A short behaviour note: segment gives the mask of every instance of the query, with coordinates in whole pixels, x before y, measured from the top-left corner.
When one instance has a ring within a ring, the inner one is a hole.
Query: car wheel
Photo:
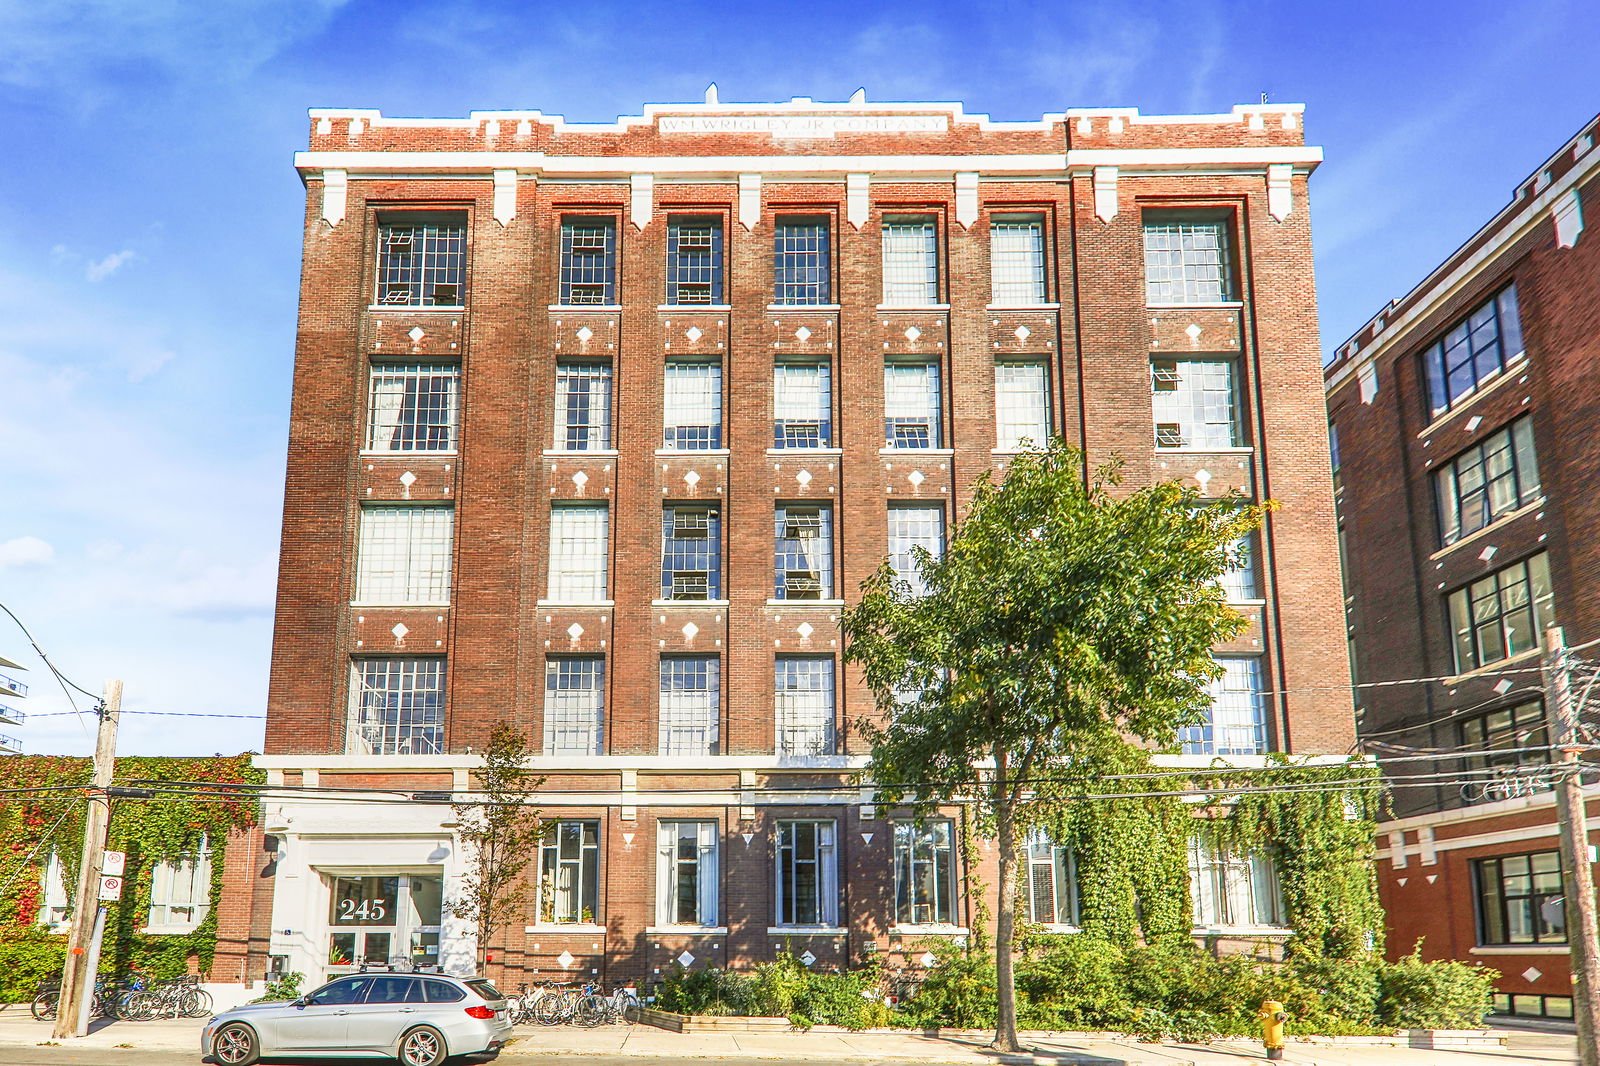
[[[424,1026],[409,1031],[402,1037],[399,1048],[399,1059],[404,1066],[441,1066],[447,1058],[447,1050],[444,1037],[437,1029]]]
[[[255,1031],[249,1026],[242,1023],[229,1023],[218,1030],[212,1041],[212,1057],[223,1066],[252,1066],[260,1060],[260,1049]]]

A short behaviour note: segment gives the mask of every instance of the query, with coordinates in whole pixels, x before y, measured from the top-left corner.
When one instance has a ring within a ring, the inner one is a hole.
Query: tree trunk
[[[1002,762],[996,783],[1003,796],[996,805],[997,844],[999,849],[999,902],[996,925],[997,1026],[992,1048],[1002,1052],[1017,1052],[1021,1050],[1017,1035],[1016,1005],[1013,960],[1017,866],[1015,840],[1015,815],[1013,802],[1007,794],[1008,784],[1004,780],[1004,767]]]

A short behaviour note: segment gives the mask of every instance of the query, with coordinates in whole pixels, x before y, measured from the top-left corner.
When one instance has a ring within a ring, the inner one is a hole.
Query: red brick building
[[[1584,226],[1600,209],[1600,160],[1592,121],[1519,186],[1511,202],[1411,292],[1390,304],[1340,348],[1325,372],[1355,673],[1361,683],[1442,677],[1442,682],[1362,688],[1360,730],[1381,758],[1471,752],[1460,760],[1390,762],[1390,776],[1458,772],[1437,785],[1396,790],[1394,820],[1383,827],[1379,885],[1391,919],[1390,950],[1404,953],[1422,936],[1425,956],[1479,960],[1502,971],[1498,1011],[1571,1018],[1570,982],[1548,761],[1553,729],[1542,698],[1539,669],[1544,629],[1561,624],[1569,646],[1600,639],[1600,546],[1591,536],[1600,515],[1592,489],[1600,412],[1592,395],[1600,378],[1600,247]]]
[[[439,904],[461,863],[447,808],[413,802],[412,793],[462,790],[496,721],[526,729],[539,754],[541,812],[561,820],[539,860],[528,921],[491,946],[510,980],[527,973],[647,978],[671,965],[757,961],[786,943],[827,965],[918,954],[928,936],[964,936],[971,922],[959,816],[918,827],[845,783],[866,758],[853,722],[875,713],[871,695],[841,659],[838,614],[886,555],[907,571],[914,545],[939,551],[978,477],[1049,434],[1081,444],[1092,462],[1123,456],[1131,484],[1184,477],[1217,498],[1235,489],[1282,503],[1228,588],[1253,624],[1227,648],[1212,722],[1186,735],[1186,760],[1348,750],[1352,737],[1323,412],[1306,188],[1321,151],[1304,145],[1299,105],[1249,105],[1221,115],[1154,117],[1129,109],[1087,109],[1004,123],[944,103],[720,105],[714,98],[603,124],[575,124],[531,110],[416,121],[359,110],[313,110],[310,149],[295,160],[307,190],[301,306],[266,754],[271,782],[305,791],[267,804],[266,829],[279,842],[271,946],[283,965],[319,977],[366,956],[470,966],[474,937]],[[1195,853],[1204,931],[1281,934],[1269,876],[1245,858]],[[1043,841],[1031,851],[1034,917],[1063,927],[1074,921],[1070,858]]]

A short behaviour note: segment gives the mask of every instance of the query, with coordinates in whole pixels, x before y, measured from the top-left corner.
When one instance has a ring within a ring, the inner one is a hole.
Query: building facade
[[[604,124],[577,124],[530,110],[413,121],[360,110],[313,111],[309,150],[295,159],[308,195],[281,567],[265,754],[266,830],[277,844],[271,947],[278,966],[321,978],[366,957],[470,968],[475,939],[444,902],[464,863],[442,793],[463,792],[497,721],[525,730],[536,750],[541,813],[557,821],[535,865],[527,920],[490,945],[495,975],[647,980],[673,965],[748,964],[786,946],[832,968],[875,957],[915,965],[927,939],[970,930],[969,864],[992,865],[989,845],[964,850],[962,814],[917,825],[851,781],[866,757],[855,723],[878,712],[857,671],[842,663],[839,614],[885,557],[914,580],[913,548],[940,551],[980,476],[1049,435],[1080,444],[1093,464],[1120,455],[1131,485],[1182,477],[1217,499],[1235,491],[1281,503],[1228,588],[1251,628],[1226,648],[1211,721],[1185,736],[1186,760],[1347,750],[1353,740],[1328,473],[1306,195],[1321,150],[1305,146],[1299,105],[1243,106],[1223,115],[1160,117],[1093,108],[1005,123],[939,103],[722,105],[713,98]],[[1251,863],[1196,852],[1201,917],[1212,931],[1282,933]],[[1031,850],[1032,916],[1068,928],[1073,920],[1070,862],[1041,841]]]
[[[1381,827],[1380,887],[1391,921],[1391,950],[1404,953],[1421,937],[1427,957],[1477,960],[1500,970],[1498,1012],[1571,1018],[1571,993],[1549,765],[1555,725],[1543,698],[1539,669],[1545,629],[1560,624],[1571,647],[1600,638],[1595,593],[1600,564],[1593,479],[1597,409],[1591,395],[1600,379],[1600,246],[1584,227],[1600,208],[1600,154],[1592,121],[1522,184],[1509,204],[1405,297],[1392,302],[1339,349],[1325,372],[1353,659],[1360,683],[1360,731],[1397,781],[1393,821]],[[1442,771],[1437,783],[1403,779]],[[1464,752],[1460,760],[1414,758]],[[1384,686],[1381,681],[1442,680]]]

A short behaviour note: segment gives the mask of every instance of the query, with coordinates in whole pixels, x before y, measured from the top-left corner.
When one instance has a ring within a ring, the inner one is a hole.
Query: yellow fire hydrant
[[[1284,1056],[1285,1042],[1285,1026],[1288,1016],[1281,1001],[1264,1001],[1258,1015],[1262,1023],[1263,1042],[1268,1060],[1282,1060]]]

